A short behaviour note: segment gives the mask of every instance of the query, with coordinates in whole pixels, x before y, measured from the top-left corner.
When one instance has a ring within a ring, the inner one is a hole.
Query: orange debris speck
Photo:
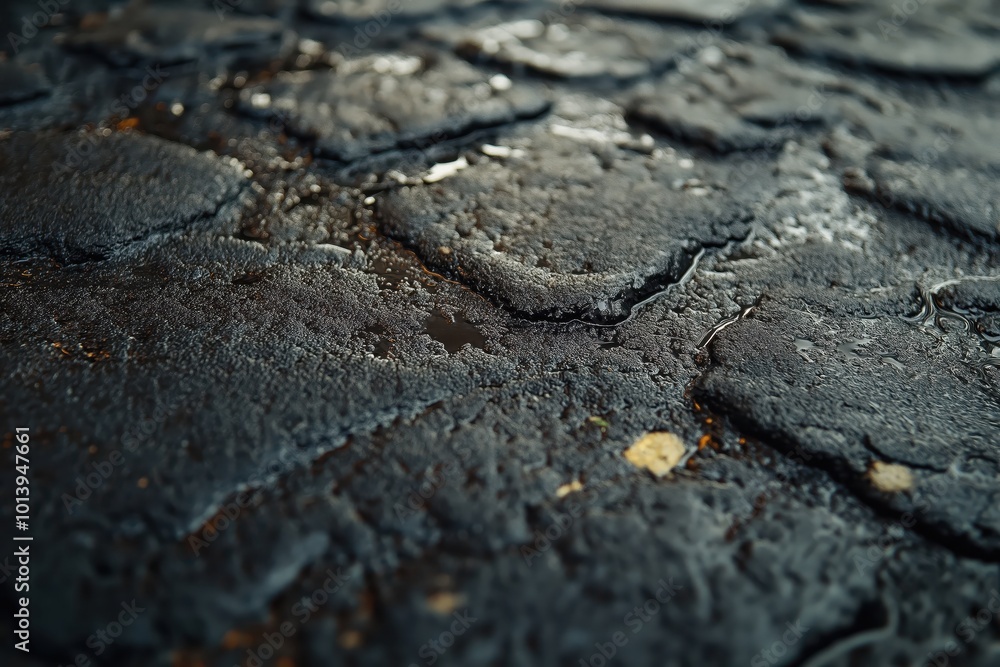
[[[247,633],[237,630],[229,630],[224,636],[222,640],[222,647],[226,649],[233,649],[251,645],[253,642],[253,637]]]
[[[360,646],[363,638],[361,633],[356,630],[346,630],[339,635],[338,642],[344,649],[354,649]]]

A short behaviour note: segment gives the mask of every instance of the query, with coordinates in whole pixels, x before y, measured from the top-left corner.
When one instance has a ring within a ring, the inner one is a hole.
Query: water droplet
[[[897,359],[891,355],[885,354],[880,355],[880,357],[883,362],[895,368],[900,371],[905,370],[905,365]]]
[[[859,359],[862,357],[857,353],[860,351],[866,346],[872,343],[872,339],[868,338],[861,338],[848,341],[837,346],[837,351],[843,354],[850,359]]]
[[[459,314],[451,318],[434,313],[427,318],[424,324],[424,332],[443,345],[449,353],[459,352],[466,345],[485,350],[486,339],[480,330]]]
[[[806,353],[816,347],[813,342],[806,339],[797,338],[793,342],[795,346],[797,355],[798,354],[809,363],[815,363]]]

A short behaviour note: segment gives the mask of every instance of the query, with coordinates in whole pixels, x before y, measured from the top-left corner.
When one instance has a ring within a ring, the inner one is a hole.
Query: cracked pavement
[[[149,666],[580,665],[859,667],[995,667],[1000,661],[1000,5],[994,0],[565,1],[445,0],[68,2],[32,31],[37,2],[15,1],[0,15],[0,312],[1,496],[13,497],[14,427],[31,427],[32,653],[14,651],[13,627],[0,629],[4,664]],[[12,615],[18,599],[0,556],[0,611]],[[3,502],[0,523],[10,531],[14,505]]]

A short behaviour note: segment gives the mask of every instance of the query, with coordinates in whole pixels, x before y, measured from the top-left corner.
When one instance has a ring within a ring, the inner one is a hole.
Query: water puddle
[[[1000,276],[972,276],[943,282],[928,289],[920,288],[920,310],[915,316],[901,318],[918,326],[931,327],[945,334],[952,333],[970,334],[975,336],[979,344],[976,357],[971,363],[984,375],[987,367],[1000,367],[1000,334],[994,334],[987,330],[977,316],[984,314],[947,306],[942,297],[942,290],[969,282],[987,282],[1000,281]]]
[[[888,354],[881,354],[880,357],[883,362],[891,366],[897,370],[903,371],[906,368],[905,365],[893,356]]]
[[[705,349],[717,335],[726,328],[739,321],[746,318],[756,309],[758,304],[756,303],[752,305],[744,308],[738,313],[723,319],[705,333],[701,338],[697,344],[697,349]]]
[[[862,355],[858,352],[863,352],[865,347],[871,344],[873,340],[869,338],[862,338],[852,340],[839,344],[836,348],[837,352],[843,354],[849,359],[861,359]]]
[[[451,318],[435,313],[429,316],[424,324],[424,332],[443,345],[449,353],[455,353],[461,351],[466,344],[478,349],[485,349],[486,339],[479,329],[459,314]]]
[[[444,287],[458,284],[423,267],[414,253],[395,244],[377,239],[370,245],[367,254],[367,272],[376,276],[380,290],[390,292],[407,292],[417,285],[431,294],[440,294]],[[440,311],[429,313],[418,333],[423,333],[443,344],[448,353],[457,353],[467,345],[480,349],[486,349],[486,338],[460,308],[447,314]],[[396,338],[380,324],[373,324],[364,330],[375,340],[375,356],[382,358],[393,358],[392,348]],[[408,262],[397,253],[411,256],[413,263]]]
[[[798,354],[809,363],[816,363],[806,353],[816,347],[813,342],[806,339],[794,339],[793,343],[796,349],[796,353]]]
[[[928,289],[921,288],[920,292],[921,304],[921,309],[914,317],[903,317],[905,321],[924,326],[933,326],[948,333],[950,327],[949,323],[954,323],[963,334],[971,331],[971,322],[961,313],[945,308],[940,299],[940,289],[958,284],[962,281],[955,280],[945,282]]]

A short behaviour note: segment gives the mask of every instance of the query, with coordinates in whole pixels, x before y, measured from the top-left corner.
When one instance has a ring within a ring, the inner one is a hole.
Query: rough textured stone
[[[49,93],[51,87],[40,67],[24,67],[10,62],[0,62],[0,106],[16,104],[41,97]]]
[[[629,109],[635,117],[681,139],[705,144],[719,151],[780,148],[784,142],[817,127],[828,126],[849,116],[857,116],[859,107],[881,105],[877,91],[858,82],[853,82],[828,71],[795,63],[776,50],[725,44],[720,47],[709,47],[681,71],[670,72],[654,84],[643,84],[633,91]]]
[[[999,156],[995,80],[918,76],[950,41],[915,42],[919,57],[891,69],[805,61],[799,48],[783,54],[767,44],[799,19],[773,13],[777,4],[699,3],[606,2],[601,10],[510,2],[406,3],[383,24],[392,3],[339,3],[302,5],[265,0],[218,5],[200,0],[113,8],[97,0],[78,0],[0,65],[0,202],[0,460],[14,468],[14,427],[31,427],[32,655],[16,652],[10,624],[0,624],[0,662],[5,665],[109,664],[117,667],[398,665],[562,665],[862,667],[941,665],[996,667],[997,654],[1000,305],[994,186]],[[453,47],[489,23],[550,27],[509,44],[586,64],[585,69],[522,67],[538,56]],[[649,433],[673,435],[669,474],[656,477],[624,455]],[[829,0],[791,8],[853,25],[885,4]],[[996,18],[969,5],[951,8],[955,36],[988,35]],[[132,601],[143,611],[99,654],[99,637]],[[123,102],[162,57],[168,77],[130,103]],[[0,10],[15,21],[38,10],[35,0],[15,0]],[[72,175],[52,168],[85,143]],[[9,618],[18,604],[4,583],[0,612]],[[13,529],[13,505],[1,502],[0,526]],[[13,476],[2,474],[0,496],[11,499]],[[846,44],[848,31],[814,36]],[[0,552],[0,579],[14,565]]]
[[[49,256],[67,263],[105,257],[110,251],[135,240],[166,232],[183,231],[186,227],[222,224],[244,185],[241,166],[164,141],[127,133],[81,133],[34,136],[19,133],[1,141],[0,187],[5,193],[0,203],[0,238],[3,254],[14,257]]]
[[[870,162],[868,172],[870,180],[859,184],[858,190],[888,204],[903,207],[928,219],[948,225],[961,235],[979,234],[992,238],[1000,238],[1000,197],[992,193],[996,177],[961,168],[949,169],[934,168],[923,162],[896,162],[875,158]]]
[[[480,4],[484,0],[414,0],[410,1],[394,0],[347,0],[334,2],[330,0],[305,0],[304,7],[309,14],[318,18],[341,21],[374,22],[382,27],[396,17],[410,18],[432,14],[443,10],[468,8]]]
[[[1000,516],[995,511],[994,480],[1000,469],[996,438],[1000,423],[1000,377],[984,351],[973,333],[947,335],[904,321],[905,311],[878,318],[859,318],[863,305],[846,298],[842,304],[810,293],[767,297],[751,316],[721,331],[712,344],[713,369],[701,379],[702,397],[720,407],[739,406],[734,417],[758,432],[766,432],[784,446],[787,453],[831,470],[846,484],[898,512],[914,512],[918,524],[939,539],[954,539],[982,553],[995,554],[1000,547]],[[913,491],[903,494],[883,494],[862,482],[868,467],[875,461],[903,464],[913,471]]]
[[[390,193],[378,210],[385,231],[414,247],[427,262],[443,271],[452,271],[496,301],[533,317],[621,319],[633,304],[681,278],[705,246],[719,246],[746,235],[753,202],[761,181],[737,177],[737,165],[697,161],[671,150],[652,150],[651,139],[634,136],[615,125],[616,108],[602,108],[592,100],[564,100],[562,113],[526,133],[503,136],[506,157],[484,160],[448,178],[443,187],[409,187]]]
[[[461,62],[445,58],[433,63],[418,58],[387,54],[344,63],[335,71],[302,72],[278,78],[275,82],[245,91],[239,104],[242,111],[278,119],[291,133],[314,140],[321,155],[345,162],[395,148],[437,143],[444,139],[538,115],[548,107],[546,100],[529,87],[512,87],[485,80],[482,74]]]
[[[925,0],[921,2],[902,3],[882,0],[869,3],[858,3],[854,11],[804,9],[794,12],[792,27],[777,30],[774,36],[777,42],[807,53],[903,73],[960,77],[983,77],[1000,66],[1000,7],[995,0]]]
[[[426,36],[449,44],[459,52],[475,60],[489,61],[514,70],[526,69],[546,75],[564,78],[589,78],[610,77],[626,79],[644,75],[667,67],[688,46],[683,40],[689,37],[686,32],[662,28],[654,24],[578,13],[562,16],[549,13],[538,19],[522,19],[511,21],[500,21],[493,17],[472,28],[460,24],[431,25],[422,30]]]
[[[149,6],[136,3],[126,6],[118,12],[108,16],[104,22],[76,30],[68,34],[64,42],[67,48],[95,52],[116,65],[137,65],[154,64],[162,66],[196,62],[206,57],[240,53],[264,61],[279,54],[284,42],[284,25],[270,18],[248,17],[203,9]]]
[[[784,4],[782,0],[628,0],[621,1],[610,0],[581,0],[583,6],[608,10],[642,14],[660,18],[677,19],[696,22],[711,21],[720,21],[725,23],[758,13],[772,11]]]

